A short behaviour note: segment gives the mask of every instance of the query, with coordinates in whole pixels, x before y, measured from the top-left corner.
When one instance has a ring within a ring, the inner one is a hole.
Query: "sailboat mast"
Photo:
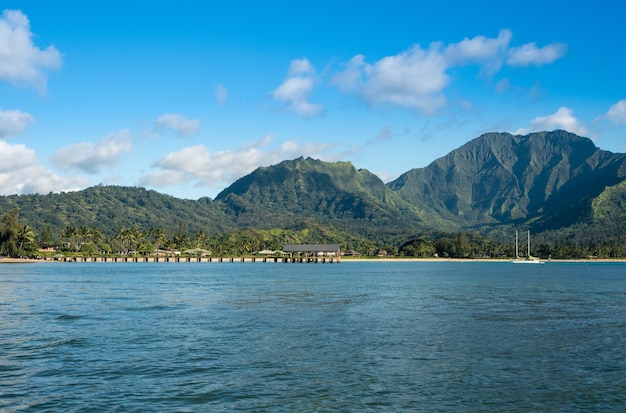
[[[520,258],[519,241],[519,234],[517,230],[515,232],[515,248],[516,258],[511,262],[516,263],[526,263],[541,264],[545,263],[538,258],[532,257],[531,253],[530,230],[527,231],[527,257],[523,258]]]

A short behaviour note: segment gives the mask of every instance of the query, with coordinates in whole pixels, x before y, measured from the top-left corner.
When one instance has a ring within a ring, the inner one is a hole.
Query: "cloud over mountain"
[[[539,49],[534,42],[511,48],[512,33],[508,30],[501,30],[496,38],[491,38],[480,35],[447,45],[440,42],[433,42],[426,48],[416,45],[396,55],[384,57],[372,63],[367,63],[364,55],[357,55],[344,65],[344,69],[335,75],[332,82],[345,92],[354,93],[371,104],[389,104],[397,106],[416,109],[424,114],[433,114],[447,102],[444,92],[451,80],[448,73],[451,69],[468,65],[478,65],[485,74],[492,75],[498,72],[504,64],[511,66],[542,65],[551,63],[564,55],[567,47],[562,44],[550,44]]]
[[[304,155],[318,157],[329,160],[336,160],[339,156],[333,156],[332,152],[333,146],[328,144],[300,143],[296,140],[283,141],[277,146],[273,144],[273,137],[269,135],[260,139],[248,142],[232,150],[214,151],[204,145],[186,147],[168,154],[154,163],[153,166],[156,170],[143,175],[140,181],[141,185],[159,188],[176,184],[191,183],[196,186],[212,188],[220,188],[225,184],[229,183],[252,171],[260,165],[269,165],[288,159]]]
[[[525,128],[521,128],[513,133],[523,135],[533,132],[543,131],[545,130],[550,131],[558,129],[562,129],[585,137],[589,132],[585,126],[577,118],[573,116],[573,110],[566,107],[560,107],[554,114],[550,115],[537,117],[530,122],[530,126]]]
[[[603,117],[603,118],[608,120],[612,122],[617,125],[626,124],[626,99],[623,99],[612,105],[608,111]]]
[[[45,194],[51,191],[55,192],[73,190],[84,188],[89,182],[86,178],[71,176],[63,177],[43,167],[40,163],[34,151],[23,144],[10,144],[4,141],[0,140],[0,195],[23,194],[29,194],[36,193]]]
[[[127,130],[123,130],[110,135],[102,139],[95,144],[87,141],[64,147],[60,149],[53,155],[51,159],[60,170],[77,169],[89,174],[97,174],[104,168],[111,167],[118,163],[120,155],[131,151],[132,145],[130,137],[130,132]]]

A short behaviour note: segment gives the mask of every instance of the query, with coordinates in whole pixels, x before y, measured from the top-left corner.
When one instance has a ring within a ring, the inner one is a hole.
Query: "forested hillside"
[[[224,211],[239,225],[251,225],[257,227],[287,227],[303,221],[312,221],[345,229],[362,235],[395,234],[408,228],[428,227],[430,223],[425,220],[427,214],[404,200],[384,184],[377,176],[366,170],[358,170],[349,162],[328,163],[308,158],[299,158],[292,161],[285,161],[273,166],[259,168],[248,175],[238,180],[219,194],[214,203],[223,205]]]
[[[350,162],[329,163],[307,158],[284,161],[276,165],[259,168],[222,191],[215,199],[184,200],[150,190],[132,187],[98,186],[75,192],[43,195],[0,196],[0,212],[16,222],[12,211],[19,210],[19,223],[31,228],[39,240],[58,241],[81,228],[84,234],[88,228],[113,239],[126,232],[134,234],[125,238],[149,240],[154,246],[156,230],[175,244],[186,237],[189,241],[185,245],[214,242],[212,248],[236,244],[231,238],[233,233],[245,239],[243,250],[294,241],[343,243],[344,249],[378,250],[383,249],[402,253],[432,251],[437,240],[447,239],[451,242],[437,244],[440,252],[461,256],[469,251],[464,239],[473,240],[470,255],[498,255],[511,246],[514,231],[530,229],[537,245],[544,245],[543,253],[550,254],[559,246],[577,247],[585,255],[597,250],[618,254],[626,243],[626,155],[601,151],[588,139],[561,130],[520,136],[503,133],[489,133],[475,139],[425,167],[411,170],[387,185],[369,171],[355,168]],[[190,242],[196,236],[203,241]]]
[[[501,133],[489,133],[473,140],[426,167],[409,171],[390,183],[389,187],[415,206],[434,211],[444,219],[457,223],[461,229],[475,228],[485,232],[509,231],[512,225],[532,228],[535,233],[558,230],[577,231],[580,226],[591,227],[616,235],[623,229],[624,221],[615,221],[610,225],[599,218],[620,215],[621,184],[626,177],[626,155],[607,152],[597,148],[591,140],[563,131],[536,133],[524,136]],[[594,213],[601,203],[604,212]],[[597,200],[600,196],[604,201]]]
[[[171,231],[175,230],[182,222],[191,233],[200,230],[209,233],[223,232],[234,228],[233,223],[222,214],[219,209],[213,207],[210,199],[204,198],[197,200],[184,200],[143,188],[110,186],[96,186],[81,191],[43,195],[17,195],[0,197],[0,214],[15,208],[19,209],[21,218],[39,232],[48,226],[56,235],[68,226],[78,227],[83,226],[97,226],[106,234],[112,235],[118,228],[136,225],[141,228],[159,227]]]

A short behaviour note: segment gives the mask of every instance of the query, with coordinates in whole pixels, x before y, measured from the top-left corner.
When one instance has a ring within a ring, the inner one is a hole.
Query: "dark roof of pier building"
[[[283,252],[310,252],[314,253],[323,252],[339,252],[340,248],[338,244],[284,244],[283,247]]]

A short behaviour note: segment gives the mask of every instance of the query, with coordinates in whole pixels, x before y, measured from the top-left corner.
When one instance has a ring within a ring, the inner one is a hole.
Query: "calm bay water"
[[[541,266],[501,263],[345,262],[338,264],[226,263],[55,263],[0,265],[0,412],[255,411],[284,412],[355,411],[554,412],[626,410],[626,264],[549,263]]]

